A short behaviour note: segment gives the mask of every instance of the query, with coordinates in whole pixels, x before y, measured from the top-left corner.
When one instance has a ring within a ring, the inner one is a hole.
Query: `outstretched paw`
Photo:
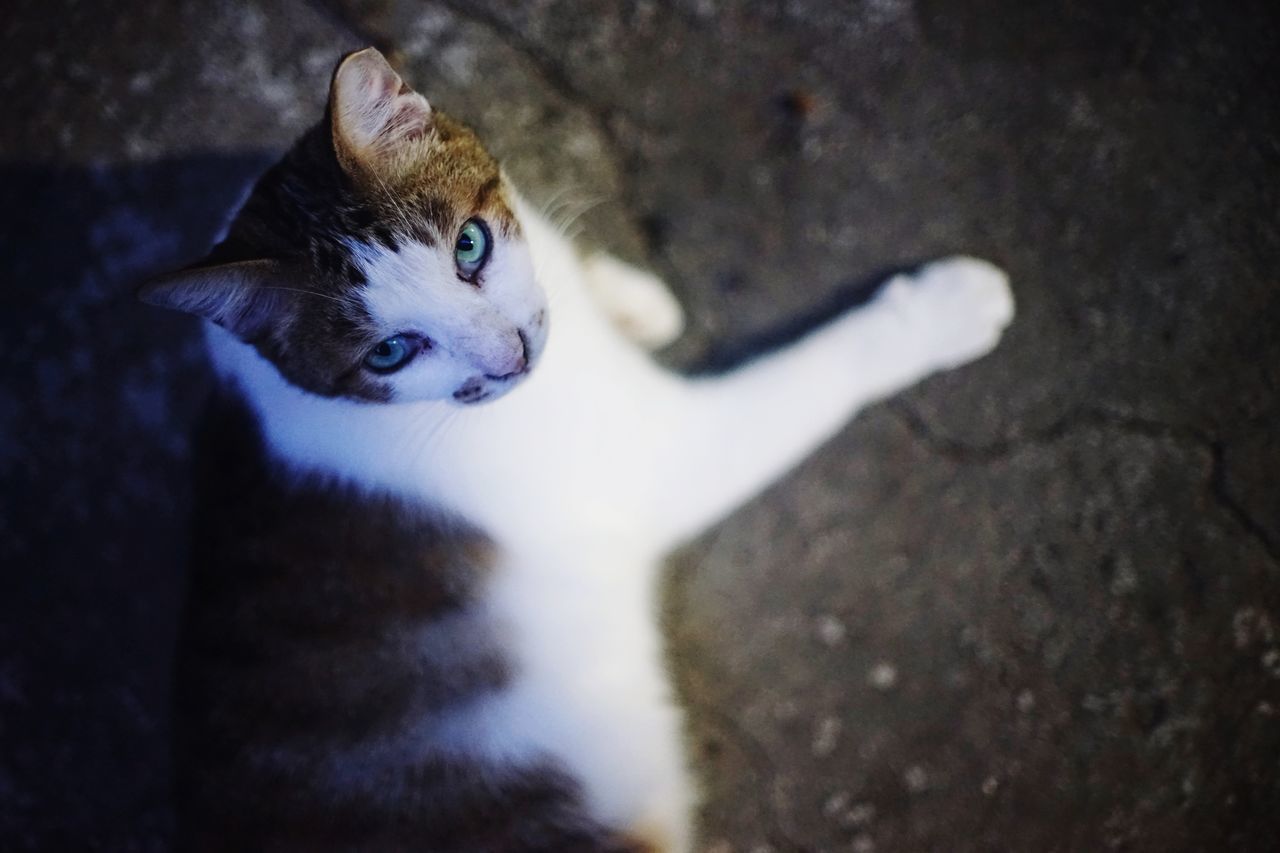
[[[629,265],[607,254],[594,254],[584,259],[583,264],[588,284],[596,300],[619,331],[638,344],[650,350],[659,349],[675,341],[684,330],[685,320],[683,310],[673,295],[658,277]]]
[[[911,334],[919,335],[927,344],[934,366],[940,369],[955,367],[981,357],[995,348],[1014,315],[1014,302],[1007,275],[992,263],[971,257],[957,256],[928,263],[914,274],[899,276],[888,284],[883,298],[906,319]]]

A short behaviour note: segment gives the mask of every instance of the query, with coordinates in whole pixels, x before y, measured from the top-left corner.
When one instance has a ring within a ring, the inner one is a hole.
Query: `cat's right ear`
[[[137,296],[145,303],[197,315],[224,327],[245,341],[252,342],[260,338],[267,330],[281,322],[288,308],[293,291],[280,283],[286,273],[281,263],[271,260],[252,260],[204,267],[189,268],[151,279],[138,287]]]
[[[394,70],[380,52],[372,47],[348,55],[336,69],[330,90],[330,110],[335,151],[344,168],[355,174],[370,170],[375,174],[394,172],[398,164],[408,161],[405,152],[432,131],[432,110],[426,99],[412,90]]]

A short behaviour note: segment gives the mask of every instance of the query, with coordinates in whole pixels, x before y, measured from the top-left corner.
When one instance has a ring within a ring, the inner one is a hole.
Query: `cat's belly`
[[[512,678],[502,690],[485,696],[451,722],[458,747],[503,764],[522,764],[550,758],[580,784],[589,814],[601,823],[650,842],[656,850],[688,850],[692,793],[682,752],[682,715],[673,701],[664,666],[662,644],[652,606],[654,565],[625,555],[596,555],[590,567],[581,563],[594,555],[577,553],[508,555],[496,570],[486,603],[513,667]]]

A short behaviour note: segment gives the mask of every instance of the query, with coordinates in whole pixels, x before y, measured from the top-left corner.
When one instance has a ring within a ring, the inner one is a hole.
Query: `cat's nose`
[[[519,345],[518,349],[513,349],[513,354],[502,371],[488,374],[488,378],[501,380],[515,377],[525,372],[528,367],[528,341],[523,331],[518,331]]]
[[[523,330],[517,330],[517,335],[520,345],[520,352],[516,360],[517,365],[516,372],[523,372],[528,369],[530,356],[529,347],[529,340],[526,334]]]

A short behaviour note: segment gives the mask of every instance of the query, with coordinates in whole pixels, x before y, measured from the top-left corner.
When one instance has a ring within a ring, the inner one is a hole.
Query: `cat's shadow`
[[[798,314],[760,332],[734,340],[710,341],[704,351],[693,359],[685,372],[698,376],[711,376],[725,373],[749,361],[794,342],[846,312],[869,302],[890,279],[897,274],[913,272],[917,267],[909,264],[882,269],[864,277],[847,280],[835,287],[829,296]]]
[[[6,755],[6,773],[20,795],[20,825],[50,848],[75,848],[92,836],[105,848],[152,847],[169,832],[169,672],[183,585],[183,561],[190,491],[186,436],[211,383],[194,320],[144,307],[133,298],[135,284],[150,275],[200,257],[243,191],[280,152],[202,153],[150,162],[69,166],[9,162],[0,166],[0,654],[0,694],[20,701],[3,701],[6,734],[23,747]]]

